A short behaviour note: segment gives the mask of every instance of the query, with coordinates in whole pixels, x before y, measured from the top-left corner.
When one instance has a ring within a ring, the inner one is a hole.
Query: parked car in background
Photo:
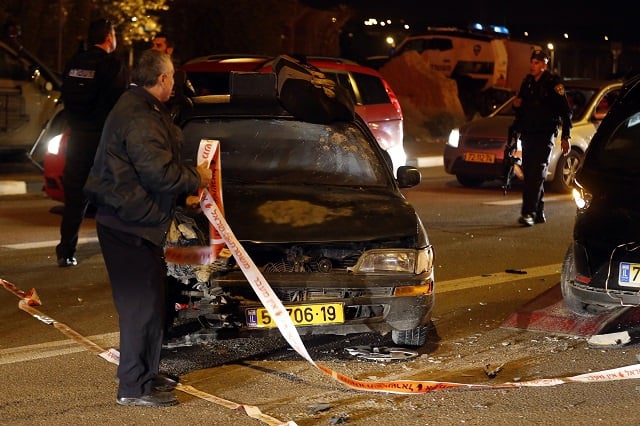
[[[21,156],[26,157],[45,124],[54,111],[60,96],[61,79],[59,75],[50,69],[21,46],[12,40],[0,41],[0,154],[1,158]],[[41,158],[43,152],[32,152],[34,158]]]
[[[176,118],[184,133],[183,160],[195,166],[197,150],[202,139],[219,140],[223,209],[230,228],[285,306],[301,334],[390,333],[395,344],[420,346],[424,344],[434,300],[433,250],[420,218],[399,189],[419,184],[421,173],[414,167],[400,166],[394,179],[384,153],[364,120],[356,115],[355,120],[317,124],[301,121],[283,108],[275,97],[275,73],[232,73],[233,87],[241,88],[243,95],[193,97],[193,108],[187,108]],[[181,325],[188,319],[207,326],[195,332],[199,339],[207,332],[246,335],[278,331],[233,257],[218,257],[204,277],[179,266],[170,268],[182,297],[174,324]],[[200,242],[209,242],[207,220],[195,216]],[[190,247],[194,242],[187,240],[182,243]]]
[[[561,285],[564,304],[574,312],[581,315],[591,315],[622,310],[630,306],[640,307],[640,75],[627,82],[622,93],[598,129],[587,151],[583,166],[577,174],[574,193],[577,209],[572,241],[568,249],[562,266]]]
[[[506,146],[509,126],[513,123],[515,115],[512,105],[514,96],[488,116],[470,121],[460,127],[452,130],[444,149],[444,167],[446,172],[455,176],[460,184],[467,187],[477,187],[488,181],[502,179],[503,173],[504,150]],[[546,180],[552,189],[558,192],[571,192],[576,172],[582,164],[585,152],[602,119],[619,94],[622,85],[622,81],[605,81],[581,79],[570,79],[565,81],[565,91],[573,112],[571,138],[571,151],[566,157],[562,154],[558,135],[552,152]]]

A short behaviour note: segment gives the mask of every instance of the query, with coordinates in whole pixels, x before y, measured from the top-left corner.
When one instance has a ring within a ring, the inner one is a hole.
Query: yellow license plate
[[[618,282],[620,286],[636,287],[640,287],[640,264],[634,263],[620,262],[619,269],[619,277]]]
[[[495,154],[479,153],[473,152],[469,152],[464,154],[464,157],[465,161],[469,162],[486,163],[494,163],[495,161]]]
[[[302,326],[344,323],[344,311],[342,303],[332,303],[328,304],[316,304],[289,306],[285,306],[291,320],[297,326]],[[248,328],[271,328],[277,326],[274,320],[265,308],[250,308],[246,310],[246,320]]]

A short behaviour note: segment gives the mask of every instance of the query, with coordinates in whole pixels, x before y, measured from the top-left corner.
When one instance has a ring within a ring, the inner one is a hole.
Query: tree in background
[[[149,47],[149,42],[156,32],[165,31],[172,35],[176,43],[176,53],[180,60],[216,53],[249,53],[275,55],[283,53],[328,56],[340,56],[339,38],[345,23],[353,14],[348,8],[339,6],[331,10],[319,10],[308,7],[302,0],[48,0],[0,0],[0,23],[14,22],[22,29],[18,40],[24,47],[52,68],[59,71],[84,39],[90,21],[99,17],[107,17],[117,25],[118,39],[117,54],[127,57],[130,64],[136,52]]]
[[[118,37],[118,54],[130,56],[134,44],[139,41],[147,42],[162,28],[158,22],[158,14],[169,9],[169,0],[53,0],[49,1],[37,0],[0,0],[0,22],[17,24],[20,29],[18,42],[52,68],[61,71],[62,67],[78,48],[86,36],[89,24],[92,20],[102,17],[109,19],[116,25]]]

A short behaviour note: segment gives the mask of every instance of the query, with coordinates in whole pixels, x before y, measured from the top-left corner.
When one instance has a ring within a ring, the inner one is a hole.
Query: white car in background
[[[459,183],[466,187],[477,187],[488,181],[503,179],[504,171],[504,152],[507,141],[508,129],[513,123],[515,115],[512,105],[513,97],[489,116],[467,122],[463,126],[452,130],[444,150],[444,168],[447,173],[455,175]],[[622,81],[606,81],[586,79],[565,80],[565,91],[573,111],[571,137],[571,152],[566,156],[562,155],[558,134],[552,154],[546,180],[550,183],[551,189],[557,192],[571,192],[576,172],[582,164],[586,150],[602,119],[619,94],[622,86]]]

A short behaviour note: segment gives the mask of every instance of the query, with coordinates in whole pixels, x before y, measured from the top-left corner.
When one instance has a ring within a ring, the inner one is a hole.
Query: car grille
[[[273,290],[283,302],[293,302],[316,301],[331,299],[346,299],[356,297],[380,297],[391,296],[393,289],[390,287],[379,287],[375,288],[358,289],[338,288],[308,288],[304,289],[294,288],[277,288]]]

